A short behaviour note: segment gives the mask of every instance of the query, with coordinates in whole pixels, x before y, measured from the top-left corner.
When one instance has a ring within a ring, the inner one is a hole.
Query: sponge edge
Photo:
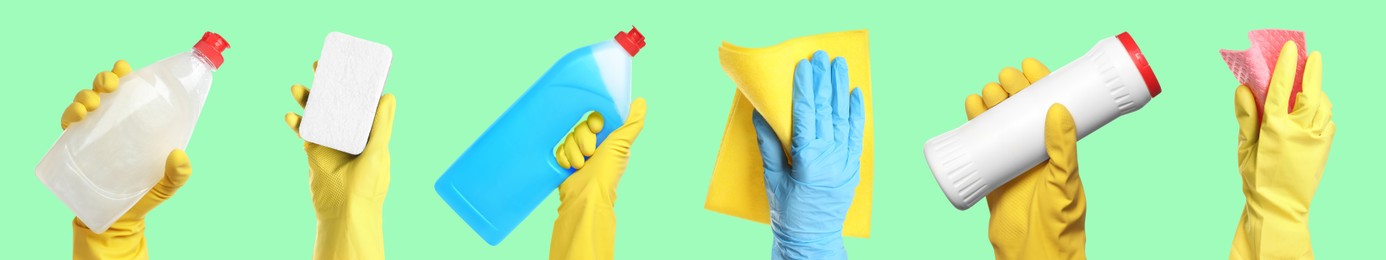
[[[332,32],[326,38],[315,74],[312,94],[305,107],[302,121],[300,125],[300,135],[304,140],[355,155],[359,154],[365,149],[392,59],[392,50],[387,46],[338,32]]]
[[[1271,29],[1255,30],[1248,33],[1250,41],[1250,48],[1246,50],[1221,50],[1221,55],[1240,84],[1248,86],[1256,96],[1258,106],[1263,108],[1271,77],[1279,54],[1284,44],[1291,41],[1296,42],[1298,49],[1298,58],[1294,91],[1298,92],[1301,88],[1300,84],[1304,70],[1307,57],[1304,32],[1292,30]]]

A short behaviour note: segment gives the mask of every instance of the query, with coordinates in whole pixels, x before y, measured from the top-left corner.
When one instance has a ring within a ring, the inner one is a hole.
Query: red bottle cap
[[[1143,79],[1152,98],[1158,95],[1162,92],[1160,85],[1141,50],[1127,32],[1124,32],[1116,36],[1116,37],[1127,51]]]
[[[619,32],[615,37],[615,41],[619,43],[633,58],[646,44],[644,40],[646,38],[633,26],[629,32]]]
[[[211,63],[215,69],[220,67],[224,60],[222,53],[225,49],[229,48],[229,43],[224,40],[219,34],[212,32],[205,32],[203,37],[192,47],[207,58]]]

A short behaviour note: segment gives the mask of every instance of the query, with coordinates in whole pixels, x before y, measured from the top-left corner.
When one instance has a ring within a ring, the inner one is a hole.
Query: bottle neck
[[[209,71],[215,72],[218,69],[217,66],[214,66],[211,59],[205,54],[201,51],[195,48],[191,51],[199,62],[199,63],[209,69]]]

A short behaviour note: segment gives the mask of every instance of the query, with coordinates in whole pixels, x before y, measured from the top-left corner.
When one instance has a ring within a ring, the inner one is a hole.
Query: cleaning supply
[[[1080,139],[1120,116],[1136,111],[1144,106],[1160,92],[1159,84],[1140,50],[1128,33],[1100,40],[1087,54],[1055,71],[957,128],[932,138],[925,144],[924,151],[927,162],[943,192],[951,203],[960,210],[968,209],[984,196],[1021,173],[1048,159],[1044,142],[1044,111],[1054,103],[1064,104],[1072,113]]]
[[[392,50],[387,46],[338,32],[331,32],[326,38],[319,60],[320,66],[315,69],[313,86],[314,98],[306,105],[299,130],[300,137],[304,140],[355,155],[360,154],[365,147],[371,130],[375,112],[386,81],[392,58]]]
[[[1054,104],[1049,107],[1044,124],[1044,143],[1048,159],[997,188],[986,196],[990,217],[988,225],[988,237],[993,247],[996,259],[1086,259],[1085,249],[1086,235],[1085,227],[1086,199],[1078,172],[1076,144],[1077,140],[1073,117],[1063,104]],[[1022,62],[1022,71],[1010,67],[1004,68],[998,75],[998,81],[986,84],[981,96],[974,94],[968,96],[965,103],[966,111],[969,120],[1024,90],[1050,73],[1049,69],[1036,59],[1028,58]]]
[[[36,176],[95,233],[103,232],[142,197],[162,178],[167,157],[172,150],[185,148],[190,139],[212,81],[212,75],[223,62],[222,51],[230,46],[219,34],[208,32],[188,51],[162,60],[119,78],[120,91],[99,94],[101,103],[98,109],[90,112],[82,121],[70,124],[36,168]]]
[[[786,151],[768,120],[759,113],[752,114],[763,164],[766,192],[769,199],[773,239],[771,259],[848,259],[842,240],[844,223],[860,179],[860,164],[865,118],[864,100],[861,88],[851,89],[848,62],[845,58],[837,57],[830,62],[828,53],[819,50],[809,59],[800,61],[796,66],[793,85],[791,149]]]
[[[1306,55],[1305,36],[1303,31],[1271,29],[1255,30],[1248,33],[1251,44],[1250,49],[1241,51],[1224,49],[1220,51],[1223,58],[1239,83],[1249,87],[1254,93],[1259,107],[1264,107],[1266,95],[1281,47],[1286,42],[1295,42],[1298,49],[1298,59],[1293,91],[1290,96],[1289,107],[1293,109],[1295,102],[1295,97],[1302,89],[1301,83],[1305,67]]]
[[[575,170],[560,166],[554,158],[557,144],[561,144],[576,120],[593,110],[601,114],[607,122],[604,128],[595,138],[601,143],[608,134],[624,123],[629,113],[632,57],[645,46],[644,36],[633,27],[629,32],[620,32],[612,39],[577,49],[565,55],[496,120],[453,164],[436,182],[435,189],[445,202],[489,244],[497,245],[535,208]]]
[[[1308,55],[1307,62],[1297,60],[1302,56],[1296,43],[1290,41],[1283,44],[1270,81],[1263,108],[1256,104],[1253,92],[1249,86],[1239,86],[1235,95],[1236,117],[1239,126],[1238,163],[1246,202],[1232,242],[1230,259],[1313,259],[1313,253],[1309,223],[1310,204],[1322,179],[1337,126],[1332,120],[1332,104],[1322,87],[1323,69],[1322,55],[1316,51]],[[1302,80],[1295,80],[1296,69],[1292,67],[1297,63],[1305,63]],[[1297,94],[1292,90],[1296,84],[1302,86],[1302,91]],[[1298,102],[1291,106],[1290,99],[1299,96]],[[1287,110],[1291,113],[1265,112],[1260,110],[1269,111]]]
[[[859,30],[822,34],[792,39],[773,46],[762,48],[748,48],[725,43],[719,48],[719,55],[723,69],[736,85],[732,106],[717,157],[705,205],[708,210],[763,223],[770,223],[770,211],[765,186],[763,162],[752,120],[753,112],[758,111],[775,131],[787,152],[790,144],[793,76],[796,64],[820,50],[851,61],[849,65],[850,86],[861,90],[864,97],[865,120],[860,168],[860,181],[846,218],[844,236],[869,237],[874,165],[874,147],[871,76],[868,37],[868,31]]]

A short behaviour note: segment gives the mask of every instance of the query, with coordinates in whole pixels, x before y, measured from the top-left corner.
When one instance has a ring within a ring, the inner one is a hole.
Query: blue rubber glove
[[[772,250],[772,259],[847,259],[842,242],[843,225],[858,182],[865,116],[863,97],[860,89],[850,89],[846,61],[840,57],[833,60],[830,67],[827,52],[819,51],[814,53],[811,60],[801,60],[796,66],[793,87],[792,133],[790,158],[793,165],[786,158],[781,145],[772,128],[758,111],[752,115],[763,160],[774,242]]]

